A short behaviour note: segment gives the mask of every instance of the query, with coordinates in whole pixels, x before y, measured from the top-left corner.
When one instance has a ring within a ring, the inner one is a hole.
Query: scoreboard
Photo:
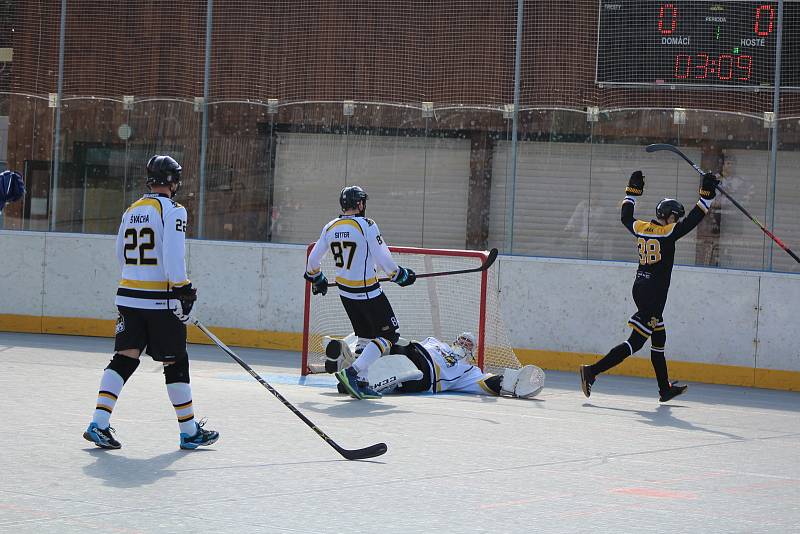
[[[600,0],[599,5],[596,83],[603,85],[654,85],[752,89],[773,87],[774,83],[778,20],[778,1],[674,1]],[[781,88],[800,88],[800,1],[784,1]]]

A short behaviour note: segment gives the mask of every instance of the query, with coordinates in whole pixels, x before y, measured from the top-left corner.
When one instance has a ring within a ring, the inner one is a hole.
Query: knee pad
[[[627,341],[630,346],[632,350],[632,354],[634,354],[642,348],[646,342],[647,338],[635,330],[631,334]]]
[[[190,383],[189,366],[189,362],[188,358],[179,358],[178,360],[171,364],[164,366],[164,375],[166,384],[175,383]]]
[[[133,358],[116,353],[115,353],[106,369],[112,370],[119,374],[122,378],[124,384],[135,371],[139,365],[140,361],[138,358]]]

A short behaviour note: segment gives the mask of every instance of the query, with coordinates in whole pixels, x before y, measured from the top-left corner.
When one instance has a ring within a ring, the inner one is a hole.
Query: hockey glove
[[[714,174],[709,172],[703,175],[702,183],[699,191],[700,197],[706,200],[710,200],[716,197],[716,186],[720,183]]]
[[[304,273],[304,278],[309,281],[312,285],[312,294],[316,295],[321,294],[322,296],[326,295],[328,288],[328,281],[324,275],[321,271],[314,275],[313,276],[308,273]]]
[[[631,176],[629,180],[628,185],[626,188],[626,194],[633,196],[641,196],[643,192],[644,187],[645,177],[641,171],[637,169]]]
[[[179,306],[173,309],[173,312],[178,319],[185,323],[190,320],[190,314],[197,297],[197,290],[193,288],[191,283],[185,284],[187,285],[172,288],[172,293],[177,301],[178,299]]]
[[[399,267],[392,279],[392,281],[403,287],[411,285],[416,281],[416,275],[413,270],[401,267]]]

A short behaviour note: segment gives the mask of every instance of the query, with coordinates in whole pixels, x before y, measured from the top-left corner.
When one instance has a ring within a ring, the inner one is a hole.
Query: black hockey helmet
[[[170,156],[160,155],[153,155],[147,163],[147,176],[146,185],[149,187],[153,185],[164,185],[177,184],[173,194],[176,194],[182,183],[181,178],[181,174],[182,168],[178,162]]]
[[[364,209],[366,206],[366,200],[369,198],[366,192],[359,186],[347,186],[342,189],[340,193],[340,205],[343,211],[357,208],[357,204],[362,200],[364,203]]]
[[[656,214],[658,218],[666,221],[670,215],[674,214],[680,220],[685,214],[684,206],[678,200],[667,198],[663,198],[658,204],[656,208]]]

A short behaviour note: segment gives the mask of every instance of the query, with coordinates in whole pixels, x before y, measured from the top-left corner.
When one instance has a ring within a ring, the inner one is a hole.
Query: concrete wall
[[[676,267],[664,316],[667,329],[667,350],[670,361],[735,368],[750,376],[761,371],[800,372],[800,351],[793,337],[792,312],[800,298],[800,275],[686,267]],[[627,319],[635,310],[630,293],[635,264],[506,256],[498,258],[502,310],[507,322],[513,347],[542,354],[601,355],[628,336]],[[41,320],[42,331],[112,335],[109,324],[116,316],[113,298],[119,274],[112,236],[0,231],[0,270],[3,274],[0,292],[0,330],[37,331],[36,320]],[[206,324],[223,329],[231,343],[254,343],[240,332],[261,332],[265,336],[255,345],[298,349],[302,329],[305,246],[201,241],[188,241],[188,274],[198,288],[198,313]],[[100,332],[86,331],[85,327],[57,327],[60,318],[99,321]]]

